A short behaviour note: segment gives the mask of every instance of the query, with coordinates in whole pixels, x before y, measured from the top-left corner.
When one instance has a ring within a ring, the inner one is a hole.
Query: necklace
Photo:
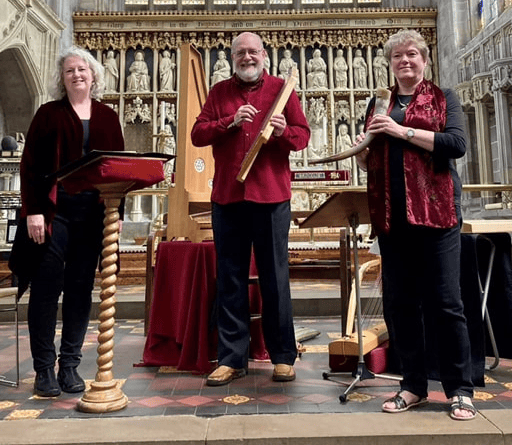
[[[410,95],[409,97],[409,101],[408,102],[404,104],[400,99],[399,95],[397,95],[397,98],[401,111],[405,111],[410,103],[411,99]]]

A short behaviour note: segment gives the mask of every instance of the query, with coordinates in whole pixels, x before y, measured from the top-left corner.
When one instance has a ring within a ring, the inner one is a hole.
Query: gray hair
[[[90,94],[92,99],[101,99],[102,96],[105,89],[104,74],[104,67],[85,49],[73,46],[65,51],[58,59],[56,69],[53,75],[52,84],[50,88],[50,95],[57,100],[61,99],[67,95],[63,79],[63,65],[66,60],[71,57],[78,57],[87,63],[92,72],[93,78],[93,82]]]
[[[397,46],[405,44],[411,43],[417,47],[421,54],[425,62],[429,63],[429,49],[424,38],[422,37],[420,33],[412,29],[403,29],[390,36],[388,40],[384,46],[384,54],[385,58],[389,61],[391,60],[391,53],[393,49]]]
[[[233,39],[232,43],[231,48],[232,53],[236,52],[236,47],[238,46],[238,42],[241,37],[249,35],[253,36],[257,39],[258,39],[262,50],[264,47],[263,42],[260,36],[254,33],[250,32],[243,32]]]

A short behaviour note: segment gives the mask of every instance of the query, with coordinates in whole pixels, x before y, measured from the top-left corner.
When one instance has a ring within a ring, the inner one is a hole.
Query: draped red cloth
[[[214,306],[216,287],[216,254],[213,242],[194,243],[186,241],[171,241],[160,243],[157,250],[155,269],[153,299],[151,308],[149,329],[143,354],[143,366],[174,366],[179,370],[207,373],[211,371],[217,354],[217,342],[216,327],[211,317]],[[268,359],[259,319],[251,327],[251,357],[257,359]],[[250,286],[250,304],[252,313],[261,313],[261,298],[257,286]],[[255,273],[254,261],[251,267],[251,274]]]
[[[454,227],[457,223],[454,195],[454,186],[449,167],[450,159],[441,157],[410,144],[405,144],[403,154],[406,195],[407,219],[410,224],[436,228]],[[368,199],[372,224],[375,234],[388,233],[390,229],[391,207],[389,161],[389,144],[385,137],[377,137],[372,141],[367,159],[368,167]],[[418,86],[405,113],[403,126],[440,132],[445,129],[447,104],[443,91],[431,82],[424,79]],[[399,87],[395,85],[392,91],[388,114],[394,105]],[[373,109],[366,122],[372,121]]]

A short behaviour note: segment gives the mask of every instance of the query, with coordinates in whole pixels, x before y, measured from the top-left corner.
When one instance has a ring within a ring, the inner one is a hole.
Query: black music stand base
[[[359,225],[359,217],[357,213],[353,213],[348,218],[352,234],[352,248],[354,252],[354,266],[356,278],[355,280],[356,292],[356,304],[358,347],[358,363],[357,367],[351,374],[354,379],[349,383],[339,382],[348,385],[348,386],[343,394],[339,396],[340,403],[346,403],[348,395],[356,386],[360,381],[377,378],[382,378],[399,381],[403,379],[399,376],[383,374],[376,374],[369,371],[365,364],[363,352],[362,324],[360,286],[359,277],[359,263],[357,245],[357,235],[356,230]],[[330,377],[347,374],[346,372],[325,372],[322,374],[324,379],[329,379]]]
[[[339,397],[340,403],[344,403],[347,402],[347,396],[357,385],[360,382],[371,379],[380,378],[399,381],[403,379],[399,376],[395,376],[384,374],[376,374],[370,371],[367,367],[363,358],[363,362],[358,362],[357,368],[350,374],[354,379],[349,383],[345,382],[337,382],[348,386],[346,389]],[[348,374],[345,372],[324,372],[322,375],[325,380],[327,380],[333,377],[339,376]]]

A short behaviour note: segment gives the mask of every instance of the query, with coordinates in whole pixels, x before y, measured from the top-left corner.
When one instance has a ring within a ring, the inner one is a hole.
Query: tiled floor
[[[114,378],[119,380],[129,401],[126,409],[106,414],[90,414],[77,411],[75,406],[82,395],[63,394],[59,397],[47,399],[32,396],[33,375],[26,322],[20,325],[21,344],[20,359],[21,382],[19,388],[0,386],[0,420],[10,420],[24,418],[84,418],[110,416],[152,416],[189,414],[199,416],[216,416],[230,414],[379,412],[382,401],[396,391],[398,382],[379,378],[362,380],[349,395],[347,403],[340,403],[339,397],[346,387],[338,382],[344,379],[337,377],[326,380],[322,374],[328,370],[328,345],[339,333],[339,320],[335,318],[296,319],[296,327],[310,328],[320,331],[320,336],[302,343],[304,350],[296,364],[297,380],[289,383],[276,383],[271,380],[272,367],[271,363],[250,361],[249,376],[222,387],[205,387],[205,376],[182,372],[169,368],[139,367],[144,346],[143,324],[141,320],[117,320],[115,329],[114,364]],[[478,388],[475,399],[475,407],[482,409],[512,409],[512,360],[501,359],[500,364],[494,371],[486,372],[486,388]],[[15,352],[13,323],[2,323],[0,327],[0,374],[10,378],[15,378],[14,361]],[[96,370],[97,322],[92,320],[83,350],[84,358],[79,370],[81,374],[88,382],[94,379]],[[447,411],[448,406],[437,382],[432,382],[429,395],[430,403],[424,410]],[[343,380],[351,382],[353,377],[349,375]]]

